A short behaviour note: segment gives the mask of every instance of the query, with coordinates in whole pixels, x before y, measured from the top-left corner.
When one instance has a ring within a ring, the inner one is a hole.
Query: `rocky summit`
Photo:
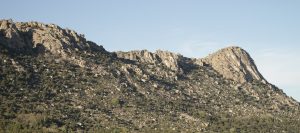
[[[259,72],[253,60],[247,52],[239,47],[230,47],[222,49],[204,58],[197,59],[166,51],[159,50],[155,52],[150,52],[146,50],[123,52],[108,52],[103,47],[85,39],[83,35],[79,34],[72,30],[62,28],[53,24],[45,24],[37,22],[14,22],[10,20],[0,20],[0,29],[0,132],[239,132],[267,132],[276,133],[281,132],[298,133],[300,129],[300,107],[299,102],[288,96],[280,89],[268,82]]]
[[[255,80],[266,82],[266,81],[257,69],[255,64],[253,60],[247,52],[241,48],[237,47],[229,47],[220,50],[217,52],[207,57],[202,59],[198,59],[197,62],[199,65],[208,64],[212,66],[212,67],[226,78],[234,80],[238,82],[249,82]]]

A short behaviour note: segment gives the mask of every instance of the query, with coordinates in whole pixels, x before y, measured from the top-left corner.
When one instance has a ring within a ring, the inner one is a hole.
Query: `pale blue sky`
[[[146,49],[153,51],[157,49],[167,50],[180,53],[188,57],[202,57],[223,47],[233,45],[241,46],[250,53],[256,62],[258,68],[267,80],[283,89],[289,95],[300,101],[300,72],[298,69],[300,65],[300,2],[299,0],[193,0],[89,0],[82,1],[68,0],[1,0],[0,19],[6,19],[11,18],[17,21],[38,21],[46,23],[54,23],[59,25],[64,28],[69,28],[85,35],[87,39],[102,45],[109,51],[123,50]]]

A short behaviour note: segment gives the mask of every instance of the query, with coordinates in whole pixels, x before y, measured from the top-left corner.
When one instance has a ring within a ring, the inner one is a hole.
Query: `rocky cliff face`
[[[197,65],[201,66],[208,65],[212,67],[226,78],[231,79],[239,83],[250,82],[255,80],[260,81],[267,83],[263,76],[259,72],[253,60],[250,56],[246,51],[239,47],[229,47],[220,50],[204,58],[198,59],[192,59],[194,60],[185,64],[186,65]],[[162,64],[167,67],[173,70],[183,70],[179,64],[184,64],[181,62],[185,62],[186,58],[181,55],[166,51],[157,50],[154,54],[146,50],[141,51],[117,52],[118,57],[135,61],[154,64],[159,65],[157,64]]]
[[[21,50],[28,49],[37,49],[41,51],[48,51],[54,54],[58,54],[64,56],[74,50],[82,50],[80,51],[93,50],[104,51],[103,48],[91,42],[87,41],[84,37],[84,35],[78,34],[75,31],[67,29],[63,29],[56,25],[52,24],[46,24],[35,22],[17,22],[15,23],[11,20],[0,20],[0,34],[2,34],[0,39],[3,44],[8,48],[16,50],[21,49]]]
[[[259,72],[253,60],[250,56],[246,51],[239,47],[229,47],[220,50],[202,59],[197,59],[196,64],[202,65],[207,64],[205,65],[210,65],[217,71],[225,77],[242,83],[245,82],[250,82],[254,80],[262,81],[266,83],[265,79],[263,77]]]
[[[173,70],[179,70],[179,66],[178,65],[180,61],[183,57],[184,56],[180,55],[170,52],[166,51],[158,50],[154,53],[152,53],[146,50],[143,50],[139,51],[121,52],[117,52],[117,56],[120,58],[122,58],[140,62],[147,63],[156,64],[154,65],[162,64],[169,68]]]
[[[249,54],[244,50],[238,47],[225,48],[202,59],[191,59],[178,54],[160,50],[153,53],[145,50],[138,51],[110,53],[94,43],[87,41],[84,37],[71,30],[61,28],[52,24],[45,24],[34,22],[15,22],[8,20],[0,20],[0,132],[144,132],[286,132],[298,132],[300,125],[300,106],[298,102],[285,94],[282,90],[267,82],[259,72]]]

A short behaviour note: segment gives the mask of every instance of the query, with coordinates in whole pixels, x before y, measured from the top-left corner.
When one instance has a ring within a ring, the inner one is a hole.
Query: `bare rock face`
[[[156,50],[156,53],[160,58],[163,64],[165,64],[165,65],[173,70],[178,70],[179,68],[179,61],[182,57],[182,56],[171,52],[158,50],[157,52]]]
[[[247,52],[241,48],[237,47],[229,47],[220,50],[212,54],[205,58],[197,59],[191,62],[185,60],[186,58],[181,55],[166,51],[157,50],[154,54],[146,50],[137,51],[123,52],[117,52],[117,57],[135,61],[157,65],[162,64],[167,67],[171,69],[176,71],[181,70],[181,67],[186,66],[198,65],[203,66],[208,65],[210,66],[226,78],[231,79],[239,83],[250,82],[254,80],[262,81],[263,83],[267,83],[263,76],[259,72],[253,60]]]
[[[18,29],[15,24],[14,24],[12,20],[2,20],[4,21],[0,21],[0,34],[1,36],[0,41],[3,42],[4,40],[9,44],[8,47],[11,48],[18,49],[16,48],[21,48],[26,46],[26,43],[25,43],[23,38],[20,35]]]
[[[117,56],[120,58],[122,58],[135,61],[145,62],[154,64],[158,63],[158,61],[159,57],[157,55],[146,50],[140,50],[142,51],[138,51],[122,52],[116,52]]]
[[[212,67],[226,78],[231,79],[240,83],[247,82],[255,80],[266,82],[262,75],[259,72],[253,60],[250,56],[246,51],[239,47],[230,47],[219,50],[215,53],[212,54],[207,57],[202,59],[198,59],[195,64],[204,65],[211,65]]]
[[[180,69],[178,66],[179,59],[183,57],[182,56],[168,51],[157,50],[155,53],[150,52],[146,50],[142,50],[140,51],[120,52],[118,52],[116,53],[119,58],[129,59],[130,60],[142,62],[148,63],[155,64],[155,65],[162,64],[169,68],[173,70],[178,70]]]
[[[14,22],[11,20],[0,20],[0,39],[7,47],[12,49],[37,48],[48,51],[54,54],[64,55],[72,50],[89,50],[95,48],[99,50],[104,50],[101,46],[98,47],[93,43],[85,40],[84,35],[77,34],[75,31],[67,29],[63,29],[56,25],[52,24],[46,24],[35,22]]]

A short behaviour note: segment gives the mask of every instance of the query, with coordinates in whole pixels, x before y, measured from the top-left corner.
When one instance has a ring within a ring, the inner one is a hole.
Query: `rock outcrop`
[[[159,50],[153,53],[146,50],[137,51],[121,52],[117,52],[117,57],[145,63],[156,64],[154,65],[162,64],[169,68],[173,70],[181,70],[181,66],[186,65],[198,65],[203,66],[208,65],[212,67],[226,78],[231,79],[235,81],[240,83],[249,82],[255,80],[261,81],[265,83],[267,82],[259,72],[253,60],[250,56],[246,51],[239,47],[229,47],[220,50],[204,58],[196,59],[191,62],[185,62],[186,58],[181,55],[166,51]]]
[[[264,78],[259,72],[253,60],[250,56],[246,51],[239,47],[229,47],[220,50],[202,59],[198,59],[195,64],[204,65],[210,65],[217,71],[225,77],[229,79],[235,80],[235,81],[243,83],[243,82],[247,82],[255,80],[266,82]]]
[[[167,51],[158,50],[154,53],[150,52],[146,50],[140,50],[142,51],[138,51],[120,52],[116,52],[117,56],[120,58],[122,58],[140,62],[147,63],[156,64],[154,65],[162,64],[169,68],[173,70],[179,70],[179,63],[182,57],[184,56]]]
[[[105,51],[103,47],[99,46],[94,43],[87,41],[84,37],[84,35],[78,34],[75,31],[67,29],[63,29],[56,25],[52,24],[46,24],[35,22],[14,22],[11,20],[0,20],[0,34],[2,34],[0,37],[1,42],[5,42],[6,47],[13,49],[32,49],[36,48],[40,50],[47,51],[52,52],[50,53],[64,55],[72,50],[79,50],[83,51],[88,50],[92,50]]]

